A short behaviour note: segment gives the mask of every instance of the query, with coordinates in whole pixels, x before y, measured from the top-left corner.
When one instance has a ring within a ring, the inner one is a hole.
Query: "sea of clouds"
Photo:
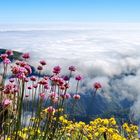
[[[140,118],[140,109],[139,111],[140,103],[140,39],[140,24],[136,23],[130,24],[122,23],[124,24],[109,24],[59,24],[37,25],[0,25],[0,48],[10,49],[22,52],[30,52],[32,59],[32,63],[35,63],[41,59],[46,59],[49,67],[54,67],[52,66],[58,65],[62,66],[63,73],[66,73],[66,70],[69,65],[74,65],[78,68],[78,73],[82,74],[84,78],[83,80],[84,86],[81,87],[81,92],[85,94],[87,90],[91,89],[94,82],[97,81],[101,82],[104,91],[103,95],[108,101],[114,99],[117,101],[121,101],[126,99],[130,101],[134,102],[131,108],[132,112],[135,114],[135,118]],[[48,67],[48,72],[50,70]]]

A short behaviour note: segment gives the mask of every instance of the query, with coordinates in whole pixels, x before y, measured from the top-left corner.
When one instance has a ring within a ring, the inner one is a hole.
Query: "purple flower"
[[[22,56],[22,58],[27,59],[31,58],[30,57],[29,53],[24,53]]]
[[[31,76],[30,79],[32,81],[36,81],[36,77],[35,76]]]
[[[76,71],[76,68],[74,66],[70,66],[69,69],[71,71]]]
[[[6,54],[9,56],[12,56],[13,55],[13,51],[11,50],[6,50]]]
[[[61,69],[61,67],[59,66],[55,66],[53,69],[53,73],[58,74],[60,73]]]
[[[82,80],[82,76],[78,75],[74,78],[78,81]]]
[[[45,60],[41,60],[40,63],[42,66],[46,65],[46,61]]]
[[[43,70],[43,67],[42,66],[38,66],[37,68],[39,71]]]

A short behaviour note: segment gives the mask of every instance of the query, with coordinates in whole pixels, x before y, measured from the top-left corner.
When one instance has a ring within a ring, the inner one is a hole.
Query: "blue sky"
[[[56,22],[140,22],[140,0],[0,0],[0,23],[37,23]]]

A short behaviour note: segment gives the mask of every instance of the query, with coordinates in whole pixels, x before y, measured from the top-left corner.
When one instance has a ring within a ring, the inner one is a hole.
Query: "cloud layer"
[[[119,101],[127,99],[127,100],[134,101],[134,105],[132,107],[132,112],[137,112],[135,116],[136,118],[140,118],[140,113],[139,109],[140,103],[140,85],[139,87],[140,76],[140,26],[136,24],[129,26],[123,24],[123,26],[119,25],[120,26],[115,27],[115,25],[98,26],[91,25],[93,26],[78,26],[82,28],[80,28],[73,26],[72,28],[61,26],[61,30],[58,25],[53,28],[26,28],[21,30],[14,28],[10,30],[10,26],[6,31],[6,27],[0,27],[0,47],[3,48],[26,52],[30,52],[32,56],[33,60],[45,59],[48,61],[48,65],[51,67],[59,64],[63,66],[64,73],[66,69],[69,65],[76,65],[78,70],[84,77],[84,85],[80,91],[84,93],[91,88],[94,81],[99,81],[102,83],[104,90],[103,96],[105,96],[107,100],[117,99]]]

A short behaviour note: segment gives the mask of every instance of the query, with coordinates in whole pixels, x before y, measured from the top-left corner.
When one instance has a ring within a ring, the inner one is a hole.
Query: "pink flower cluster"
[[[4,94],[14,94],[18,92],[18,88],[16,84],[12,83],[8,83],[10,84],[5,85],[3,91]]]
[[[32,72],[31,66],[25,62],[21,61],[16,62],[16,65],[14,66],[12,66],[12,71],[11,69],[12,73],[17,77],[15,78],[24,79],[25,80],[27,76],[31,74]]]
[[[95,82],[93,86],[97,91],[99,89],[102,88],[101,84],[99,82]]]
[[[8,64],[11,63],[10,59],[8,57],[9,55],[5,53],[6,54],[1,54],[0,57],[2,60],[4,64]]]

